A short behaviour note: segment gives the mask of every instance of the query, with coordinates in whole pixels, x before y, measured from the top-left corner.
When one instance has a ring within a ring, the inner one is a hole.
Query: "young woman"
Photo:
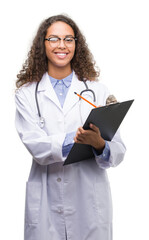
[[[28,58],[18,76],[16,84],[18,89],[16,92],[16,127],[22,141],[33,157],[32,166],[26,188],[25,227],[25,240],[112,240],[112,207],[109,183],[106,171],[107,168],[116,166],[124,159],[125,148],[118,131],[111,142],[106,141],[101,137],[99,129],[91,123],[90,130],[84,130],[82,126],[93,106],[80,99],[73,92],[79,93],[86,89],[85,83],[87,83],[87,87],[93,91],[95,95],[95,105],[105,105],[109,92],[105,86],[97,81],[99,74],[95,69],[93,58],[87,46],[85,39],[76,24],[69,17],[62,15],[57,15],[47,19],[41,24],[33,42]],[[74,142],[82,144],[87,144],[92,146],[94,157],[90,159],[64,166],[62,166]],[[92,91],[84,91],[82,95],[92,103],[94,97]]]

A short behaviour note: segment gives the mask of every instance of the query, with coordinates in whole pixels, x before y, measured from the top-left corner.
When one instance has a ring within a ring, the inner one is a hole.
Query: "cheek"
[[[52,51],[49,45],[50,44],[45,44],[45,52],[47,57],[51,55],[51,51]]]
[[[51,58],[51,52],[48,50],[46,50],[46,55],[48,59]]]
[[[45,52],[48,60],[50,61],[54,61],[55,57],[52,53],[50,49],[45,49]]]
[[[74,47],[71,52],[71,60],[74,56],[75,52],[75,47]]]

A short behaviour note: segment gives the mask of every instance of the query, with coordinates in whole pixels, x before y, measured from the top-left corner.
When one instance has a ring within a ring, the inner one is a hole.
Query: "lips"
[[[62,56],[68,54],[66,53],[54,53],[57,55],[61,55]]]
[[[63,59],[69,54],[65,52],[55,52],[55,54],[58,58]]]

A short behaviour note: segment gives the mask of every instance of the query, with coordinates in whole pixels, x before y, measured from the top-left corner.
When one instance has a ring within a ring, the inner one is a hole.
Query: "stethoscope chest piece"
[[[44,118],[40,116],[39,121],[40,128],[43,128],[45,125],[45,119]]]

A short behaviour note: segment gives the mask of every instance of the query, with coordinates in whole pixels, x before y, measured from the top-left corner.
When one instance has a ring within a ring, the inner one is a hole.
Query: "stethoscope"
[[[38,98],[37,94],[38,88],[40,82],[41,81],[37,82],[35,90],[35,97],[36,105],[38,113],[39,119],[39,124],[42,129],[45,125],[45,120],[43,116],[41,116],[41,113],[39,105]],[[82,80],[82,81],[84,84],[86,89],[82,90],[79,95],[81,95],[85,92],[91,92],[93,96],[93,101],[96,102],[96,97],[94,91],[91,89],[89,89],[87,84],[86,81]],[[81,100],[81,98],[78,99]]]

